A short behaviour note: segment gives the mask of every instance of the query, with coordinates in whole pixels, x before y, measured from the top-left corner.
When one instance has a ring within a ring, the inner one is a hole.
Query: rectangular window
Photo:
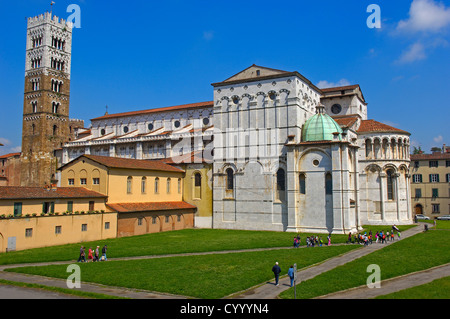
[[[73,212],[73,201],[68,201],[67,204],[67,211],[69,212]]]
[[[110,228],[110,222],[105,222],[105,230],[111,229]]]
[[[413,183],[422,183],[422,174],[414,174],[412,180],[413,178]]]
[[[156,224],[157,223],[157,219],[154,215],[152,218],[152,224]]]
[[[54,213],[54,202],[43,202],[43,207],[42,212],[47,214],[48,213]]]
[[[80,181],[81,186],[82,185],[86,185],[87,183],[87,179],[85,178],[81,178]]]
[[[14,214],[15,218],[17,216],[21,216],[22,214],[22,202],[18,202],[14,203]]]
[[[26,228],[25,233],[25,237],[32,237],[33,231],[33,229],[31,228]]]
[[[429,161],[429,165],[430,169],[432,167],[438,167],[438,161],[436,160],[431,160],[433,161]]]
[[[438,189],[434,188],[432,190],[432,197],[435,198],[439,197],[438,194]]]
[[[180,222],[181,220],[181,215],[177,215],[177,221]]]
[[[432,213],[440,213],[440,204],[432,204]]]
[[[144,218],[140,217],[138,219],[138,226],[142,226],[143,224],[143,219]]]
[[[182,187],[182,181],[180,177],[178,180],[178,193],[181,194],[182,189],[181,185]],[[448,175],[450,175],[449,173]]]
[[[74,185],[74,179],[73,178],[69,178],[68,180],[68,184],[69,186]]]
[[[415,198],[419,198],[423,197],[421,196],[422,194],[421,193],[421,189],[415,189]]]
[[[55,234],[61,234],[62,226],[55,226]]]
[[[98,178],[93,178],[93,185],[99,185],[100,183],[100,179]]]
[[[415,161],[414,164],[414,168],[419,168],[419,161]]]
[[[432,183],[438,183],[439,181],[439,174],[430,174],[429,177],[429,182]]]
[[[167,214],[165,217],[165,222],[168,223],[169,223],[169,217]]]
[[[446,174],[446,182],[449,183],[450,183],[450,173]]]
[[[87,231],[87,224],[82,224],[81,231],[83,232]]]
[[[95,201],[89,201],[89,211],[94,211],[95,209]]]
[[[450,167],[450,160],[446,160],[446,167]]]

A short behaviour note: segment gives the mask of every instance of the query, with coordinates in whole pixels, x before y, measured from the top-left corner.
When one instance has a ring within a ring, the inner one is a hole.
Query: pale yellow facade
[[[411,200],[414,214],[423,214],[427,216],[432,220],[440,216],[450,214],[450,153],[439,153],[437,154],[420,154],[411,156]]]
[[[183,201],[183,179],[184,175],[183,171],[177,172],[160,171],[143,169],[117,168],[109,168],[86,157],[72,162],[62,169],[61,176],[61,187],[83,187],[107,195],[109,203],[157,202]]]
[[[0,220],[0,252],[4,252],[14,250],[20,250],[88,241],[101,240],[116,237],[117,229],[117,212],[109,212],[109,210],[105,205],[105,198],[65,199],[56,199],[47,198],[39,199],[0,200],[0,215],[9,215],[14,213],[14,203],[21,203],[22,207],[22,215],[14,218],[5,218]],[[43,202],[54,203],[54,213],[42,215]],[[93,203],[97,212],[87,213],[89,208],[89,202]],[[73,213],[68,214],[67,212],[68,202],[72,202]]]

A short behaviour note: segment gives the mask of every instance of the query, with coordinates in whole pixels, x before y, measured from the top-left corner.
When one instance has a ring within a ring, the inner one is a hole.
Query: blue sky
[[[72,14],[66,10],[70,4],[79,4],[81,11],[81,28],[73,29],[70,118],[84,119],[86,127],[90,125],[90,119],[104,114],[106,104],[110,113],[130,111],[213,100],[212,83],[221,81],[253,64],[290,71],[298,71],[317,85],[324,86],[359,83],[369,105],[369,118],[412,132],[412,144],[428,152],[432,146],[449,145],[450,93],[450,1],[418,0],[276,1],[148,1],[130,1],[54,0],[53,14],[66,19]],[[20,150],[21,140],[25,58],[26,30],[26,17],[35,16],[50,10],[50,0],[0,0],[0,98],[0,134],[0,155]],[[381,28],[369,28],[366,21],[372,12],[366,12],[369,4],[378,4],[381,14]]]

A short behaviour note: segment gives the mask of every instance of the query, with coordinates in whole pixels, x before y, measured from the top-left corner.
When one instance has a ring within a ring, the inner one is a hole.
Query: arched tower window
[[[194,174],[194,198],[198,198],[199,199],[201,198],[201,194],[202,178],[200,173],[198,172]]]
[[[394,173],[392,170],[388,170],[386,173],[387,177],[387,196],[388,200],[394,200]]]
[[[141,182],[141,193],[144,194],[146,193],[146,187],[147,179],[144,175],[144,177],[142,177]]]
[[[332,195],[333,188],[332,181],[332,177],[331,173],[327,173],[325,177],[325,187],[326,195]]]
[[[285,199],[285,195],[286,183],[285,173],[284,169],[280,168],[281,169],[278,169],[276,176],[276,198],[279,200],[283,200]]]
[[[132,193],[132,178],[130,175],[127,179],[127,193],[130,194]]]
[[[301,173],[299,176],[299,190],[300,194],[306,194],[306,178],[305,174]]]
[[[226,171],[227,180],[226,181],[226,189],[232,191],[234,188],[234,173],[233,169],[229,168]]]
[[[157,176],[155,179],[154,189],[154,193],[157,194],[159,193],[159,179]]]

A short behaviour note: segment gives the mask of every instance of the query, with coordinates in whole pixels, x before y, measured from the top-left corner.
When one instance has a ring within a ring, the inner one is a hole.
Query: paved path
[[[397,240],[393,242],[389,241],[385,244],[375,243],[366,247],[361,246],[361,248],[353,250],[347,253],[329,259],[323,262],[298,271],[297,273],[297,277],[300,282],[308,280],[324,272],[328,271],[383,248],[397,241]],[[279,279],[279,286],[275,286],[273,282],[267,282],[262,285],[250,289],[240,294],[235,294],[229,297],[235,299],[275,299],[284,291],[290,288],[290,280],[287,276]],[[423,227],[419,226],[418,227],[414,227],[402,232],[402,239],[412,236],[423,231]]]
[[[393,243],[388,241],[386,244],[374,244],[354,250],[342,255],[331,258],[319,264],[301,270],[297,272],[298,277],[301,281],[305,281],[325,272],[387,246]],[[88,283],[81,282],[81,290],[91,292],[135,299],[187,299],[187,297],[140,290],[106,286],[98,284]],[[17,265],[4,265],[0,266],[0,279],[22,282],[32,283],[56,287],[67,288],[66,280],[39,276],[7,272],[2,271],[6,268],[25,266],[41,266],[51,264],[71,264],[76,262],[70,261],[68,262],[59,262]],[[235,299],[276,299],[280,293],[290,288],[289,282],[289,278],[284,277],[279,280],[280,286],[275,286],[273,282],[268,282],[240,293],[227,297]],[[406,282],[409,281],[413,286],[423,284],[420,282],[430,281],[441,273],[448,274],[450,266],[446,267],[442,266],[443,268],[438,267],[422,272],[391,279],[390,281],[382,282],[382,287],[386,285],[386,290],[375,289],[380,294],[386,294],[389,286],[399,286],[400,279],[403,287],[409,287]],[[292,248],[267,248],[246,250],[209,252],[201,253],[192,253],[168,255],[148,256],[108,259],[111,260],[122,260],[143,259],[176,257],[192,255],[223,254],[238,252],[269,250],[280,249],[293,249]],[[325,296],[327,298],[354,298],[362,294],[355,289],[351,289],[347,291]],[[402,232],[402,239],[412,236],[424,230],[421,225]],[[367,292],[364,298],[372,298]],[[375,293],[373,288],[371,293]],[[2,295],[0,290],[0,300]]]
[[[334,293],[316,298],[317,299],[369,299],[399,291],[428,283],[441,278],[450,276],[450,263],[429,269],[402,276],[382,281],[380,288],[369,289],[366,285],[343,291]]]

